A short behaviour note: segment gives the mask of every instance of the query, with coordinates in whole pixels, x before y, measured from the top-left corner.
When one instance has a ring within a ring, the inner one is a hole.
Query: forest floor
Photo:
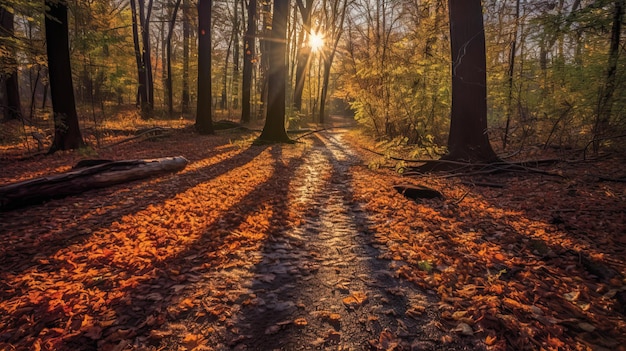
[[[295,145],[253,145],[255,132],[221,132],[215,136],[200,136],[184,128],[155,141],[137,140],[88,153],[64,152],[17,161],[10,153],[0,159],[0,185],[69,170],[76,162],[84,158],[125,159],[185,156],[191,163],[181,172],[92,191],[0,214],[0,350],[308,350],[626,350],[626,183],[613,181],[626,175],[625,156],[541,167],[555,175],[525,172],[456,177],[437,174],[405,177],[389,169],[367,167],[378,161],[360,147],[372,146],[350,128],[336,127],[301,137]],[[442,191],[444,199],[411,201],[392,189],[396,184],[422,184]]]

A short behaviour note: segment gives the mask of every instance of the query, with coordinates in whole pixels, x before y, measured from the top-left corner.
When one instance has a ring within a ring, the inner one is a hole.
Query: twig
[[[482,169],[487,169],[487,171],[480,170],[482,171],[472,173],[452,174],[443,177],[453,177],[467,175],[487,174],[499,171],[512,171],[511,167],[523,170],[529,172],[559,177],[564,177],[561,175],[557,174],[535,168],[524,166],[524,164],[535,163],[546,163],[559,162],[560,160],[555,159],[531,161],[523,161],[514,163],[506,162],[482,163],[473,163],[449,160],[415,159],[408,159],[386,155],[382,153],[363,147],[361,148],[372,153],[394,160],[415,163],[448,164],[464,166],[454,171],[458,171],[464,168],[473,168],[482,167]],[[404,174],[407,176],[418,174],[422,174],[422,172],[408,172]],[[415,171],[417,167],[411,167],[410,170]],[[505,166],[505,168],[499,167],[500,166]]]
[[[521,153],[521,150],[518,150],[510,154],[502,156],[497,156],[501,159],[507,159],[515,156]]]
[[[451,164],[467,166],[475,166],[488,165],[486,164],[480,164],[476,163],[476,164],[465,162],[447,160],[421,159],[409,159],[398,157],[386,155],[385,154],[365,147],[359,146],[362,149],[378,155],[397,161],[401,161],[413,163],[438,163]]]
[[[441,176],[439,177],[442,178],[451,178],[465,176],[469,176],[482,175],[495,173],[501,171],[500,169],[496,168],[492,168],[490,169],[484,170],[467,173],[454,173]]]
[[[598,177],[600,181],[604,181],[617,182],[626,183],[626,177],[618,178],[613,178],[601,176],[598,176]]]
[[[168,132],[172,129],[167,129],[160,127],[155,127],[144,131],[135,136],[128,138],[112,144],[108,145],[102,147],[102,149],[105,149],[113,147],[130,141],[138,139],[149,133],[159,132],[160,133],[158,136],[162,136],[164,132]],[[157,136],[156,134],[154,135]]]
[[[588,142],[586,146],[584,147],[583,152],[583,160],[586,160],[586,155],[588,147],[595,142],[597,142],[605,140],[616,139],[626,137],[626,133],[622,135],[613,136],[600,138],[595,138]]]
[[[470,190],[466,191],[459,199],[454,202],[455,205],[457,205],[462,202],[467,195],[471,192],[471,188]]]
[[[314,130],[306,133],[292,140],[294,140],[295,141],[305,137],[312,134],[323,131],[328,130],[325,128],[321,128],[323,129]]]
[[[461,181],[461,184],[473,186],[480,186],[498,188],[504,188],[504,186],[503,184],[493,183],[481,182],[477,182]]]
[[[502,163],[501,165],[505,166],[505,168],[499,168],[499,169],[503,171],[524,171],[534,173],[536,173],[563,178],[564,178],[564,176],[559,174],[550,172],[535,168],[514,164]],[[496,164],[494,167],[498,168]]]

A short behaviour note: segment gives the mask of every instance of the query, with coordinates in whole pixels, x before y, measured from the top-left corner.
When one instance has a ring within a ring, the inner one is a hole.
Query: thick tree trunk
[[[276,142],[291,142],[285,130],[285,121],[286,75],[287,71],[286,58],[286,41],[287,23],[289,8],[289,0],[274,0],[274,7],[272,25],[271,40],[267,43],[269,47],[270,62],[268,78],[268,105],[265,123],[264,127],[259,139],[263,141]]]
[[[51,92],[55,128],[54,139],[49,153],[53,153],[58,150],[66,150],[79,148],[85,145],[80,130],[76,110],[70,62],[67,9],[67,2],[51,0],[44,2],[48,10],[45,19],[46,43],[49,77]]]
[[[211,27],[212,5],[212,0],[199,0],[198,4],[198,90],[196,120],[195,126],[199,133],[204,134],[213,134],[214,130],[212,120],[212,113],[211,109],[212,101],[211,58]]]
[[[449,154],[443,157],[449,160],[464,160],[488,162],[496,160],[497,156],[491,147],[487,133],[487,103],[485,41],[481,0],[449,0],[449,7],[451,48],[452,60],[452,106],[450,131],[448,143]]]
[[[68,172],[51,176],[37,178],[0,187],[0,211],[43,202],[47,200],[81,193],[92,189],[101,188],[165,173],[178,171],[184,168],[188,162],[183,156],[142,160],[106,161],[103,163],[84,168],[78,168]]]
[[[246,33],[244,37],[244,54],[242,90],[242,108],[241,123],[249,123],[251,119],[251,94],[253,65],[255,58],[256,47],[255,49],[256,34],[255,30],[256,26],[256,12],[257,4],[256,0],[249,0]]]

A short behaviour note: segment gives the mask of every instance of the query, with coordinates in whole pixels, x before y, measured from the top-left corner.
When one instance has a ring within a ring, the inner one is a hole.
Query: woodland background
[[[416,154],[441,153],[449,128],[451,89],[451,71],[447,1],[439,0],[299,0],[290,4],[287,34],[288,69],[287,80],[287,125],[296,126],[304,122],[318,122],[329,114],[350,114],[377,139],[418,146]],[[581,148],[593,140],[602,142],[594,146],[624,147],[625,113],[623,20],[624,1],[589,0],[525,1],[483,1],[487,62],[489,133],[495,148],[517,150],[525,146]],[[81,128],[88,142],[95,144],[120,111],[126,124],[140,123],[132,105],[143,105],[139,115],[144,119],[172,119],[183,123],[195,115],[198,81],[198,4],[191,0],[154,1],[150,0],[116,0],[94,1],[67,1],[72,74]],[[271,2],[243,1],[211,1],[211,107],[215,119],[257,121],[264,118],[268,59],[266,44],[271,25]],[[0,142],[6,145],[21,142],[21,148],[36,148],[32,133],[39,133],[49,143],[53,128],[50,105],[44,26],[44,1],[1,1],[0,53],[2,58],[0,98],[4,121],[0,134]],[[242,112],[242,87],[246,62],[250,62],[250,108]],[[313,35],[323,36],[325,46],[312,52],[308,42]],[[10,101],[13,87],[18,86],[19,104]],[[140,99],[139,88],[146,87],[147,101]],[[133,37],[133,18],[138,35]]]

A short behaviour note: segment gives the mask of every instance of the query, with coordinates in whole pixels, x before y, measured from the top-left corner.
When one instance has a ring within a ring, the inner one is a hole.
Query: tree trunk
[[[61,174],[37,178],[0,187],[0,211],[43,202],[47,200],[81,193],[92,189],[101,188],[165,173],[178,171],[184,169],[188,162],[183,156],[144,160],[104,161],[103,163],[84,168],[80,168]]]
[[[329,38],[332,42],[330,49],[327,53],[328,56],[324,58],[324,72],[320,100],[320,116],[319,114],[320,123],[324,123],[325,119],[325,108],[330,76],[330,72],[341,36],[343,33],[343,28],[348,5],[348,1],[344,0],[341,8],[339,5],[340,0],[335,0],[332,5],[332,13],[330,17],[333,21],[327,26],[332,28]]]
[[[465,160],[486,162],[495,161],[497,157],[490,144],[487,132],[487,105],[485,41],[481,0],[449,0],[450,29],[452,64],[452,106],[450,130],[448,144],[448,153],[444,158],[450,160]]]
[[[295,110],[300,111],[302,107],[302,97],[305,81],[307,69],[309,65],[311,52],[309,44],[303,44],[310,34],[311,28],[311,12],[313,0],[306,0],[306,7],[302,2],[302,0],[297,0],[298,7],[300,11],[303,21],[303,26],[301,34],[301,40],[299,40],[296,68],[296,81],[294,91],[293,101]]]
[[[132,21],[132,27],[134,48],[138,74],[138,85],[136,99],[136,106],[140,108],[142,112],[147,104],[147,92],[145,82],[146,81],[145,74],[145,67],[143,63],[143,58],[141,52],[139,37],[139,31],[137,17],[137,9],[136,0],[130,0],[131,13]]]
[[[167,74],[167,52],[166,54],[167,47],[166,40],[167,42],[166,26],[169,30],[170,17],[172,12],[169,8],[167,13],[165,13],[165,8],[169,6],[170,1],[168,0],[167,3],[161,6],[160,33],[160,41],[156,41],[157,45],[154,52],[159,53],[159,42],[161,45],[161,66],[161,80],[163,88],[163,93],[162,106],[163,104],[168,107]],[[157,64],[155,68],[155,73],[159,70],[159,65]]]
[[[174,8],[170,23],[167,37],[166,42],[166,55],[167,69],[166,88],[167,94],[168,112],[171,117],[173,114],[173,101],[172,78],[171,55],[171,40],[173,33],[177,14],[179,6],[180,6],[181,0],[177,0]]]
[[[232,99],[232,103],[231,107],[235,109],[239,108],[239,83],[240,61],[240,47],[239,43],[240,31],[240,23],[238,7],[238,1],[234,0],[234,21],[233,25],[235,29],[234,33],[233,62],[233,74],[231,86],[232,91],[231,93]],[[242,13],[243,15],[243,8]]]
[[[190,21],[189,6],[190,8],[189,0],[183,0],[183,62],[182,85],[182,98],[181,109],[183,114],[189,112],[190,101],[189,88],[189,66],[190,34],[191,26]]]
[[[212,5],[212,0],[198,0],[198,90],[196,118],[195,126],[199,133],[204,134],[214,134],[212,119],[212,112],[211,108],[212,102],[211,59],[211,27]]]
[[[515,64],[518,30],[519,25],[520,9],[520,0],[516,0],[516,4],[515,19],[514,23],[515,27],[513,32],[509,57],[508,82],[507,108],[504,134],[502,140],[503,150],[507,148],[508,137],[512,112],[513,84],[514,80]]]
[[[221,97],[220,104],[220,109],[224,110],[228,108],[227,97],[228,74],[228,67],[230,56],[231,49],[233,44],[233,31],[231,31],[231,35],[229,40],[224,63],[224,72],[223,77]]]
[[[599,152],[600,140],[609,129],[613,103],[613,96],[617,86],[616,82],[621,38],[621,25],[624,15],[626,0],[619,0],[614,3],[613,21],[611,33],[611,39],[605,79],[603,86],[600,91],[596,114],[596,119],[593,130],[593,149],[594,153]]]
[[[145,69],[145,86],[147,98],[147,103],[144,107],[145,109],[142,115],[146,119],[154,109],[154,95],[153,78],[151,58],[150,39],[150,32],[149,27],[153,3],[153,0],[149,0],[146,10],[144,4],[145,0],[139,0],[139,10],[142,38],[143,51],[142,56],[143,65]],[[145,9],[145,15],[143,14]]]
[[[66,150],[79,148],[85,146],[80,130],[76,110],[70,62],[67,7],[66,1],[46,0],[45,5],[48,10],[45,17],[46,45],[48,60],[48,66],[55,130],[53,143],[49,151],[50,154],[58,150]]]
[[[259,78],[256,80],[258,85],[257,89],[260,93],[260,105],[258,111],[258,118],[260,119],[266,116],[268,105],[268,86],[270,58],[270,43],[272,20],[271,5],[271,1],[262,1],[261,11],[262,15],[262,31],[259,42],[260,50],[260,64],[258,74]]]
[[[268,86],[268,105],[265,123],[263,130],[259,138],[260,140],[272,142],[290,142],[285,129],[285,120],[286,74],[287,70],[286,59],[286,40],[287,24],[289,9],[289,0],[274,0],[274,6],[272,23],[271,40],[268,42],[270,59],[269,63]]]
[[[17,64],[13,47],[8,49],[8,53],[5,52],[0,58],[1,65],[9,72],[0,72],[0,81],[3,85],[4,91],[6,95],[5,101],[2,102],[4,111],[3,116],[5,120],[18,119],[22,117],[21,103],[20,99],[18,77]],[[14,14],[0,6],[0,37],[14,37]]]
[[[253,65],[255,58],[256,44],[255,46],[256,36],[256,13],[257,4],[256,0],[249,0],[246,33],[244,37],[244,56],[242,90],[242,108],[241,123],[249,123],[251,120],[251,95]]]

